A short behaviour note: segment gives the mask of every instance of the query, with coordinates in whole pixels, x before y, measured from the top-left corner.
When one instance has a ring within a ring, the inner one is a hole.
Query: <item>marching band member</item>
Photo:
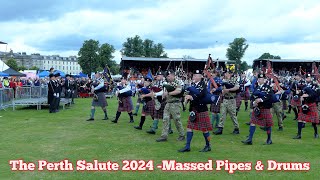
[[[299,107],[299,111],[297,121],[298,119],[298,131],[297,135],[292,139],[301,139],[301,132],[303,127],[303,123],[306,122],[311,122],[313,127],[314,127],[314,138],[319,138],[318,132],[317,129],[317,125],[319,122],[319,117],[316,102],[318,95],[316,91],[317,87],[318,88],[316,84],[312,83],[311,78],[311,74],[307,74],[306,77],[306,84],[304,88],[299,92],[300,94],[300,99],[303,105]]]
[[[99,72],[95,73],[95,75],[96,80],[92,84],[91,91],[94,95],[91,106],[91,115],[89,119],[86,121],[94,121],[95,108],[96,106],[100,106],[102,109],[104,113],[104,117],[103,120],[108,120],[108,118],[106,106],[108,106],[104,92],[106,91],[106,88],[104,84],[104,81]]]
[[[119,118],[121,114],[121,112],[128,112],[130,119],[129,123],[133,123],[134,121],[132,111],[133,110],[132,97],[131,99],[132,93],[130,84],[127,83],[127,76],[125,73],[121,79],[120,87],[119,85],[118,90],[116,93],[116,95],[119,99],[118,100],[118,107],[115,119],[111,122],[116,123],[117,123]]]
[[[221,117],[218,125],[218,129],[213,133],[216,135],[221,135],[223,132],[224,125],[226,118],[227,114],[230,114],[230,116],[232,120],[234,125],[234,129],[233,134],[239,134],[239,125],[236,113],[236,100],[235,93],[239,88],[239,84],[229,71],[227,71],[226,70],[224,78],[225,77],[223,84],[223,88],[222,92],[223,96],[223,100],[221,108]]]
[[[267,135],[268,136],[267,140],[265,144],[269,145],[272,144],[271,135],[271,128],[273,125],[272,115],[270,111],[270,108],[272,108],[272,93],[273,95],[272,88],[266,82],[266,75],[264,74],[259,74],[258,77],[257,82],[257,86],[252,94],[253,98],[253,107],[254,109],[251,116],[250,125],[249,135],[247,140],[241,142],[247,145],[252,145],[252,139],[255,132],[256,126],[257,125],[261,126],[266,127]]]
[[[189,111],[196,114],[192,116],[194,117],[189,116],[187,130],[187,138],[185,147],[177,151],[182,152],[189,152],[191,148],[190,147],[191,142],[193,135],[193,130],[198,130],[203,132],[203,135],[206,143],[205,147],[199,152],[206,152],[211,151],[210,140],[210,135],[209,131],[213,130],[212,129],[212,125],[211,124],[209,115],[207,105],[200,101],[206,94],[207,93],[206,84],[202,79],[202,74],[201,70],[196,70],[193,75],[193,83],[190,85],[193,86],[199,90],[200,94],[191,96],[192,95],[186,95],[185,98],[187,100],[191,100],[190,104],[190,108]]]

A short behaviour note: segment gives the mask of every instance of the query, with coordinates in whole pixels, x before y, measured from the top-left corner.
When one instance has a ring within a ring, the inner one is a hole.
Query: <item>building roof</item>
[[[297,62],[295,63],[308,62],[320,62],[320,60],[315,60],[299,59],[255,59],[254,62],[257,61],[264,61],[277,62],[281,63],[282,61],[283,63],[288,62],[294,63]]]
[[[186,61],[195,62],[205,62],[208,60],[206,59],[191,59],[187,58],[189,59],[181,58],[159,58],[143,57],[130,57],[124,56],[120,59],[123,61],[165,61],[169,62],[172,61],[176,61],[180,62],[183,61],[188,62]],[[222,62],[233,62],[235,61],[225,60],[220,60],[220,59],[217,61]],[[213,61],[216,61],[214,58]]]
[[[0,44],[8,44],[2,41],[0,41]]]

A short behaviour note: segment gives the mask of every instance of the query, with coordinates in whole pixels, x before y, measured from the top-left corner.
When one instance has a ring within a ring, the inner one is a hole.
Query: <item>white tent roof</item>
[[[9,65],[8,67],[0,58],[0,72],[4,71],[8,69],[9,69]]]

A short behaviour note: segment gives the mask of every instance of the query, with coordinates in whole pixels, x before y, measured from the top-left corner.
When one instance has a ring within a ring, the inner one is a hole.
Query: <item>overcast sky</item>
[[[235,37],[243,37],[247,39],[249,47],[243,59],[251,64],[253,59],[258,58],[262,53],[266,52],[286,58],[320,59],[320,0],[314,0],[228,0],[134,0],[123,0],[119,1],[103,0],[14,0],[0,0],[0,40],[8,43],[7,52],[10,48],[15,52],[40,53],[45,55],[58,54],[63,56],[76,55],[84,40],[93,39],[97,40],[101,43],[108,43],[114,45],[117,50],[115,54],[115,60],[119,63],[121,55],[119,51],[127,37],[132,37],[139,34],[143,39],[147,38],[163,44],[169,57],[179,58],[186,54],[196,58],[206,58],[210,52],[216,58],[225,59],[226,49]],[[0,45],[0,51],[4,51],[6,46]]]

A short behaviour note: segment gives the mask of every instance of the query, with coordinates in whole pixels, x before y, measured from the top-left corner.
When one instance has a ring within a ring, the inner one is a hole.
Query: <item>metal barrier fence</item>
[[[14,97],[14,93],[13,89],[9,88],[1,88],[0,91],[0,110],[3,109],[7,108],[12,106],[12,104]]]

